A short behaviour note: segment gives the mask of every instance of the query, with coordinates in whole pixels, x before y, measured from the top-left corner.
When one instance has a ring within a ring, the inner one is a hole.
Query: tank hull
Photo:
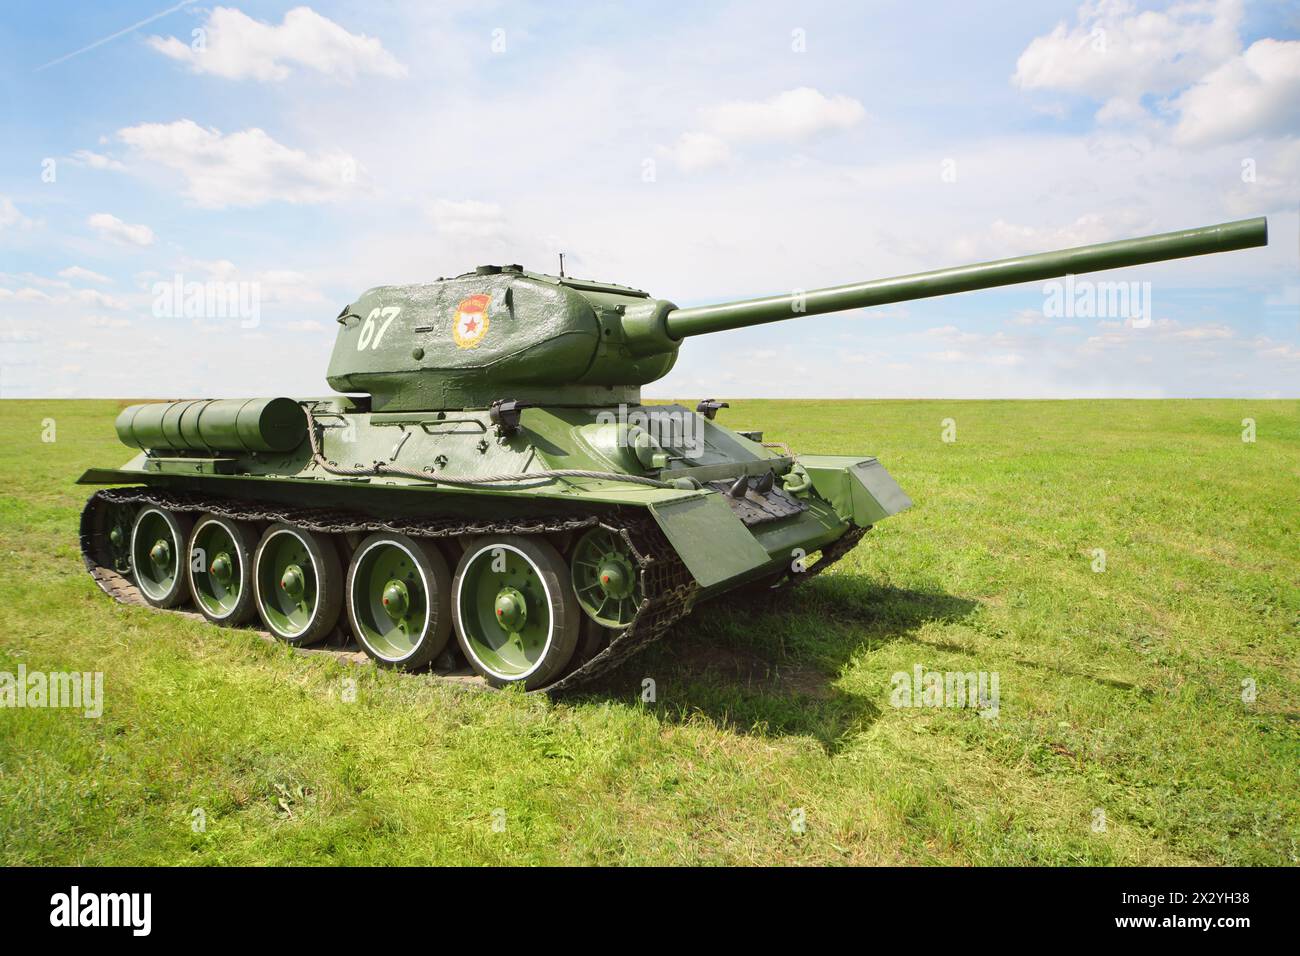
[[[639,591],[613,625],[584,603],[589,617],[603,622],[584,655],[548,686],[561,690],[588,681],[662,633],[699,603],[746,585],[783,586],[799,582],[843,555],[869,526],[911,504],[875,459],[861,456],[796,456],[753,433],[732,432],[707,416],[677,405],[523,409],[514,428],[502,428],[488,410],[394,414],[371,412],[345,398],[304,400],[315,438],[287,451],[146,450],[119,468],[87,470],[80,483],[115,487],[93,497],[83,517],[82,547],[87,565],[103,589],[120,600],[149,603],[133,584],[142,553],[114,558],[110,529],[152,507],[190,520],[230,520],[260,536],[273,526],[288,525],[328,538],[344,569],[352,564],[364,536],[384,532],[428,543],[455,566],[471,543],[496,535],[543,539],[566,559],[585,534],[598,528],[623,537]],[[342,613],[332,636],[335,645],[348,642],[348,616]],[[453,653],[434,665],[435,670],[455,671]]]

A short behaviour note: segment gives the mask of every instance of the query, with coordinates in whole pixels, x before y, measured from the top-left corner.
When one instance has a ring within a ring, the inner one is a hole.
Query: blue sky
[[[671,376],[645,390],[652,395],[891,397],[1297,396],[1300,386],[1300,4],[1238,2],[769,3],[666,5],[277,3],[187,4],[79,53],[82,49],[167,9],[167,2],[80,3],[7,3],[0,34],[5,96],[0,159],[0,396],[322,395],[336,313],[368,286],[435,279],[493,261],[552,271],[561,250],[572,273],[627,283],[687,305],[830,284],[1267,214],[1271,247],[1108,274],[1105,278],[1151,283],[1152,321],[1144,327],[1120,316],[1049,317],[1040,283],[691,339]],[[157,316],[155,282],[245,282],[261,296],[259,318]]]

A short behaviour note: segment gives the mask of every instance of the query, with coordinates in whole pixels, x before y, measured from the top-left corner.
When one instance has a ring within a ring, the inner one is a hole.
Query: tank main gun
[[[1240,221],[930,271],[898,277],[873,280],[782,295],[670,311],[665,318],[666,333],[674,339],[799,317],[875,306],[1013,284],[1036,281],[1267,245],[1267,221],[1261,217]]]

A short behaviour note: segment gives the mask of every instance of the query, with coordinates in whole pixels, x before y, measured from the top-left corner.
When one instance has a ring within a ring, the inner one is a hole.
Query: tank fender
[[[860,527],[870,526],[911,506],[912,501],[876,458],[858,458],[847,456],[834,456],[800,455],[798,461],[810,478],[818,495],[827,500],[840,516]]]
[[[649,504],[649,509],[654,519],[687,568],[703,589],[740,576],[771,561],[767,552],[717,492],[708,492],[677,497]]]

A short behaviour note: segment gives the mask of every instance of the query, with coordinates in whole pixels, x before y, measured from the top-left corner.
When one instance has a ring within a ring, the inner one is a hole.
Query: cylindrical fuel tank
[[[127,407],[117,417],[115,426],[119,439],[128,446],[152,450],[247,452],[282,452],[292,450],[304,439],[306,432],[306,417],[300,405],[292,399],[281,397],[266,399],[201,400],[140,404]]]

